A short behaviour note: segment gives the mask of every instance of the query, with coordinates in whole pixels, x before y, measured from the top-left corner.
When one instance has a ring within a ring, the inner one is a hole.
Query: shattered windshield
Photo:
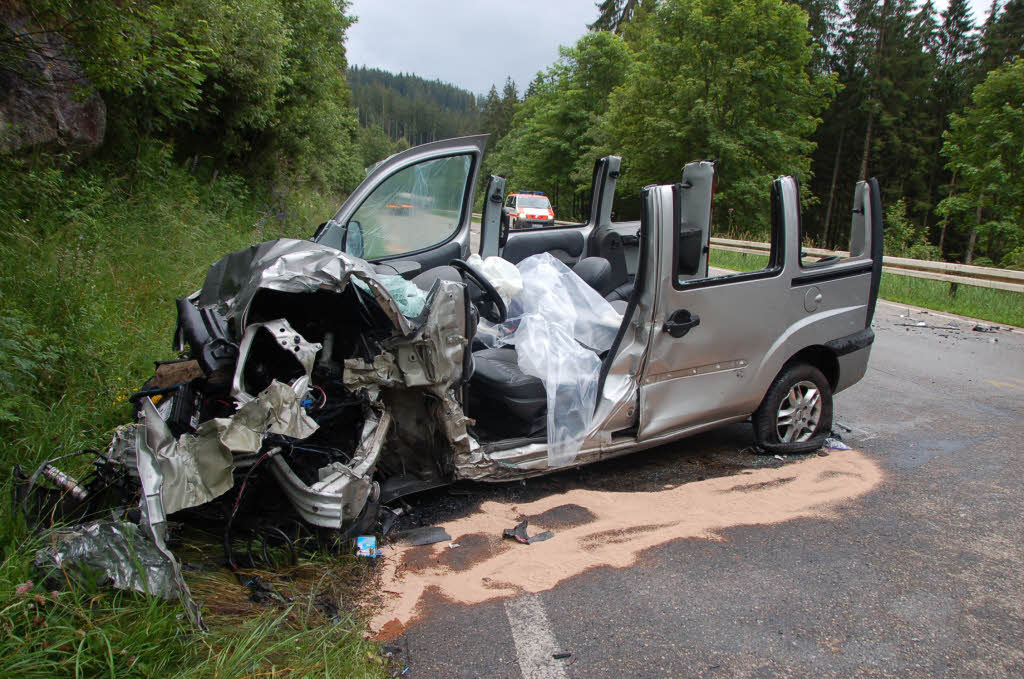
[[[350,228],[357,222],[362,232],[362,258],[373,259],[398,255],[420,250],[445,241],[458,230],[471,161],[470,155],[466,154],[429,160],[403,169],[387,179],[363,202],[350,221]]]

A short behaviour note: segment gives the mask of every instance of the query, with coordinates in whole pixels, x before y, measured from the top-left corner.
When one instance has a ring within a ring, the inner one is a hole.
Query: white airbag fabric
[[[522,291],[512,299],[507,322],[497,329],[498,344],[515,344],[519,367],[525,373],[541,379],[545,386],[547,401],[547,447],[549,467],[567,466],[573,462],[591,425],[596,403],[601,361],[598,355],[611,347],[623,317],[598,293],[563,263],[547,252],[525,258],[518,266],[522,279]]]

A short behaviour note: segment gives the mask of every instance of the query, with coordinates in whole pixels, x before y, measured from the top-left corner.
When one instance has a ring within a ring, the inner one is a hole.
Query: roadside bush
[[[924,229],[918,227],[911,222],[907,215],[907,206],[903,198],[888,205],[885,210],[884,250],[886,255],[900,257],[928,260],[941,260],[941,254],[937,247],[929,244]]]
[[[174,322],[174,300],[200,287],[207,266],[224,253],[282,235],[307,237],[316,218],[329,215],[336,207],[334,199],[324,200],[306,188],[272,191],[249,184],[237,176],[194,174],[175,161],[170,144],[150,141],[140,146],[138,161],[123,168],[95,163],[72,168],[64,157],[8,158],[0,172],[0,297],[0,433],[0,460],[6,468],[16,461],[29,462],[53,450],[101,445],[109,429],[128,417],[126,398],[152,371],[152,361],[170,356],[169,338]],[[287,205],[270,213],[266,207]]]

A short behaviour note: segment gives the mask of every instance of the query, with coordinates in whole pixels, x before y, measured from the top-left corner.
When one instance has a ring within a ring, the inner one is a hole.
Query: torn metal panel
[[[266,388],[266,384],[250,383],[250,361],[257,361],[262,369],[258,372],[266,379],[267,374],[289,382],[298,398],[305,396],[309,387],[309,379],[315,363],[317,354],[322,348],[322,344],[309,342],[291,326],[287,319],[279,319],[268,322],[252,324],[246,328],[239,349],[239,355],[232,382],[231,394],[240,403],[244,404],[254,399],[256,394]]]
[[[373,386],[393,387],[402,383],[402,372],[397,365],[394,355],[388,352],[384,352],[374,357],[372,364],[358,358],[344,360],[344,375],[343,380],[346,387],[353,391]]]
[[[278,434],[297,439],[306,439],[318,429],[318,425],[306,414],[293,387],[275,380],[253,400],[246,402],[232,418],[215,418],[199,425],[196,437],[182,436],[181,441],[191,438],[205,441],[216,441],[225,449],[234,453],[254,453],[259,452],[266,434]]]
[[[283,491],[303,519],[316,526],[327,528],[340,529],[346,519],[353,519],[359,515],[377,485],[372,480],[373,473],[392,422],[391,414],[386,411],[378,417],[373,412],[368,413],[363,426],[360,443],[350,464],[333,463],[319,470],[319,481],[310,485],[305,484],[279,454],[270,458],[272,472],[279,482]]]
[[[135,437],[138,468],[144,488],[157,490],[160,507],[160,516],[205,503],[219,496],[231,488],[233,484],[233,461],[229,450],[221,446],[197,445],[190,440],[197,438],[190,435],[182,436],[179,444],[149,398],[145,398],[142,403],[144,435]]]
[[[355,276],[370,289],[377,303],[402,335],[408,335],[412,328],[409,322],[368,263],[330,247],[309,241],[288,239],[278,239],[229,254],[211,266],[196,302],[198,307],[213,306],[238,329],[246,327],[248,309],[254,297],[262,289],[296,293],[308,293],[320,290],[343,291],[347,286],[351,277]]]
[[[179,590],[174,578],[171,562],[145,534],[145,529],[127,522],[101,520],[82,525],[57,530],[51,535],[52,545],[36,552],[34,564],[46,572],[73,570],[89,577],[101,572],[114,588],[124,590],[131,590],[173,600],[179,596]]]
[[[199,607],[192,598],[177,561],[167,547],[165,541],[167,512],[164,501],[164,477],[155,451],[168,449],[167,439],[174,440],[166,426],[160,418],[149,397],[143,399],[143,430],[136,433],[136,455],[141,491],[140,502],[145,526],[155,546],[171,564],[173,579],[177,586],[180,600],[191,622],[199,629],[206,630]],[[178,489],[172,489],[172,495],[180,494]],[[162,427],[158,426],[154,421],[159,421]]]
[[[465,285],[450,281],[440,280],[435,283],[429,302],[430,306],[426,319],[416,332],[411,342],[401,342],[398,347],[398,360],[405,376],[406,386],[449,385],[461,381],[463,374],[463,356],[467,349],[466,340]]]
[[[452,389],[446,389],[440,396],[439,401],[434,404],[435,419],[441,424],[441,428],[452,447],[453,453],[458,454],[471,453],[479,448],[477,441],[468,433],[467,425],[472,424],[473,420],[465,415],[461,404]]]

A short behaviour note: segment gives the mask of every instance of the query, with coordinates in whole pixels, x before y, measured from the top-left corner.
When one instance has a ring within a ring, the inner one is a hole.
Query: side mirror
[[[362,258],[364,253],[364,238],[361,223],[355,220],[350,220],[345,230],[341,250],[358,258]]]

